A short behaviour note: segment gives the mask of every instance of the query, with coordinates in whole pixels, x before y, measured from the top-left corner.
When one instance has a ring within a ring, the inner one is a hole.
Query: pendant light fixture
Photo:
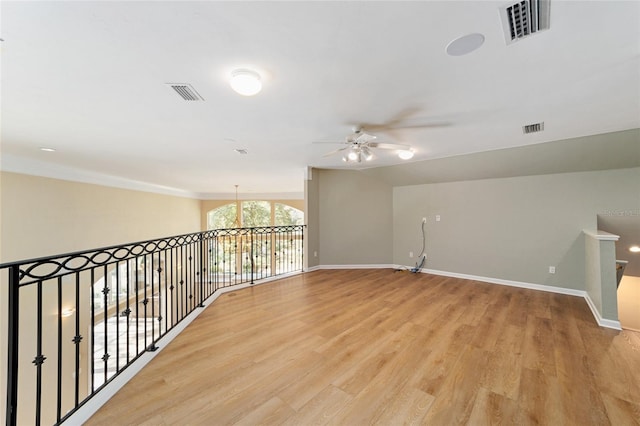
[[[241,227],[240,222],[240,205],[238,199],[238,186],[240,186],[236,184],[235,187],[235,197],[236,211],[236,215],[235,219],[233,223],[233,228],[239,228]]]

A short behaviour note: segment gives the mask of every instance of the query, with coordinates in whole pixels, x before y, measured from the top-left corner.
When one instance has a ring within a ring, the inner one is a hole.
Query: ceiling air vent
[[[504,30],[506,43],[509,44],[536,33],[549,28],[550,18],[550,0],[521,0],[517,2],[500,8],[500,13]]]
[[[544,130],[544,122],[539,122],[541,123],[538,123],[526,125],[522,127],[523,131],[524,134],[528,134],[533,133],[540,132]]]
[[[204,100],[196,91],[190,84],[184,83],[167,83],[167,85],[173,89],[181,98],[187,101],[202,101]]]

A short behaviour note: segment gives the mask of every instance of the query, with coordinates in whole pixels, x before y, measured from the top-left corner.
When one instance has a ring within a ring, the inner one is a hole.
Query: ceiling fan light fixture
[[[411,150],[401,150],[399,151],[398,152],[398,157],[403,160],[408,160],[414,157],[414,152]]]
[[[366,147],[365,147],[363,148],[362,149],[362,154],[365,161],[370,161],[373,159],[373,155],[370,150]]]
[[[252,96],[260,92],[262,88],[262,84],[260,76],[257,72],[246,69],[236,69],[231,73],[230,85],[233,90],[239,94],[245,96]]]
[[[350,151],[347,156],[347,159],[350,161],[354,161],[358,160],[358,153],[357,153],[354,151]]]

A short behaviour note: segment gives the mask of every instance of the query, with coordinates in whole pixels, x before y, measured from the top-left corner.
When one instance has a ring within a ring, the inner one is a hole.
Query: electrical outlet
[[[426,223],[427,222],[427,218],[425,217],[422,218],[422,223]]]
[[[318,256],[318,252],[316,251],[314,251],[314,257],[317,257]]]
[[[409,257],[412,258],[414,257],[414,254],[411,250],[409,253]]]
[[[436,215],[435,218],[435,219],[438,223],[441,219],[441,216],[440,215]]]
[[[556,269],[555,266],[550,266],[549,268],[549,272],[550,274],[554,274],[556,273]]]

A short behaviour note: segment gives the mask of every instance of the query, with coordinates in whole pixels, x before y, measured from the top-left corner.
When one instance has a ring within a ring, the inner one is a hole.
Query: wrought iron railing
[[[0,265],[0,280],[8,302],[6,402],[6,424],[58,424],[64,421],[147,351],[155,351],[159,340],[218,290],[303,269],[304,225],[225,229],[183,235]]]

